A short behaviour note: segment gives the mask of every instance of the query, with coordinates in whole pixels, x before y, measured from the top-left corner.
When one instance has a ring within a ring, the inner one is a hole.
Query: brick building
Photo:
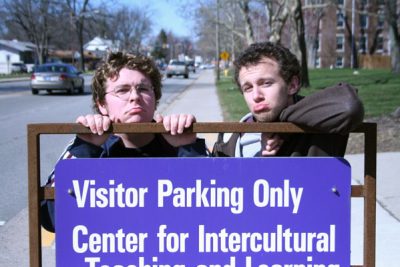
[[[307,30],[308,56],[309,67],[321,68],[325,68],[329,67],[334,68],[353,67],[352,60],[353,56],[357,58],[360,67],[365,67],[365,59],[371,55],[375,58],[386,58],[385,63],[379,67],[386,67],[390,68],[390,42],[388,25],[385,19],[385,8],[383,0],[304,0],[304,17]],[[355,53],[352,53],[352,45],[353,41],[355,46]],[[351,33],[354,29],[354,40]]]

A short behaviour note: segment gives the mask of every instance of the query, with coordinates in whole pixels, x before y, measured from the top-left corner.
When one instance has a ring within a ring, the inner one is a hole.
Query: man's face
[[[99,109],[103,115],[107,115],[115,122],[127,123],[138,122],[151,122],[153,118],[156,106],[156,102],[154,93],[150,79],[140,72],[136,70],[131,70],[123,67],[119,73],[118,79],[112,78],[107,79],[105,100],[103,104],[99,104]],[[151,90],[142,90],[139,88],[151,88]],[[122,98],[121,96],[122,92],[126,92]]]
[[[277,120],[282,110],[289,105],[292,104],[292,95],[296,93],[298,89],[298,86],[296,82],[292,83],[289,85],[284,81],[279,72],[280,69],[278,63],[274,60],[267,58],[263,58],[258,64],[246,67],[242,67],[239,73],[239,79],[240,85],[244,98],[249,109],[258,122],[273,122]]]

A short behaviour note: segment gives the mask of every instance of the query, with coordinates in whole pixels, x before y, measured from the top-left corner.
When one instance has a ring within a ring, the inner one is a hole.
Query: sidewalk
[[[377,204],[376,267],[396,267],[400,265],[400,178],[400,152],[378,154],[377,179]],[[185,113],[191,113],[196,116],[198,122],[222,122],[223,118],[214,83],[214,75],[212,70],[206,70],[200,73],[199,78],[192,83],[189,88],[176,99],[166,108],[162,110],[162,114]],[[0,267],[17,266],[22,267],[29,266],[28,231],[28,213],[26,208],[0,229]],[[352,244],[351,265],[356,265],[363,263],[363,206],[362,199],[352,199],[351,206],[352,213],[351,234]],[[352,167],[352,184],[359,184],[363,178],[363,155],[350,155],[346,156]],[[49,244],[43,247],[43,266],[55,267],[55,244]],[[204,135],[207,144],[211,149],[216,137],[215,134]]]

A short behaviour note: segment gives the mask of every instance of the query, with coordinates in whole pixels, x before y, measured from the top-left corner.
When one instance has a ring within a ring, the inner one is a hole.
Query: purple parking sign
[[[56,259],[57,267],[67,266],[110,267],[173,267],[256,267],[305,266],[350,266],[350,199],[351,187],[350,166],[345,160],[337,158],[156,158],[149,159],[138,158],[134,159],[83,159],[63,160],[56,166]]]

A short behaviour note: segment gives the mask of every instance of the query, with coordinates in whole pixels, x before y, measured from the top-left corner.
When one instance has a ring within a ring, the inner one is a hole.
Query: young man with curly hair
[[[96,71],[92,83],[92,98],[94,110],[98,113],[78,117],[76,122],[90,128],[93,134],[78,134],[62,155],[60,159],[77,158],[104,158],[127,157],[165,157],[206,156],[206,147],[203,139],[197,139],[194,133],[184,133],[184,129],[190,127],[195,121],[194,115],[182,114],[163,117],[159,115],[154,119],[155,113],[158,102],[161,97],[161,75],[153,60],[143,55],[129,54],[119,52],[110,54],[105,62]],[[112,134],[106,133],[112,123],[139,123],[142,122],[162,122],[169,134],[137,133]],[[42,225],[50,231],[54,231],[54,201],[44,201],[42,205]],[[54,186],[55,182],[54,171],[49,178],[47,186]]]

